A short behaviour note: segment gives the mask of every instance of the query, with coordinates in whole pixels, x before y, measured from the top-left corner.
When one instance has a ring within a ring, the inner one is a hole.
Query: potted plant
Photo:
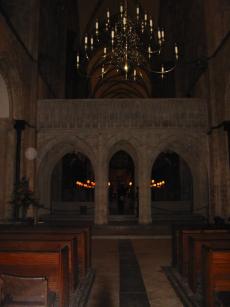
[[[34,212],[34,221],[37,220],[37,209],[41,207],[38,202],[34,195],[34,192],[30,190],[29,185],[29,181],[26,177],[22,177],[20,181],[15,187],[13,192],[12,199],[10,202],[13,206],[14,214],[14,218],[15,220],[20,219],[25,220],[27,216],[27,211],[29,207],[32,207]]]

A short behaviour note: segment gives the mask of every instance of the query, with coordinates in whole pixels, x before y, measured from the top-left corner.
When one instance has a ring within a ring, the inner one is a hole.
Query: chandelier
[[[141,6],[137,5],[135,10],[136,12],[132,18],[128,11],[127,0],[119,5],[119,12],[111,17],[111,12],[108,8],[103,22],[96,18],[95,26],[92,32],[85,35],[83,39],[83,46],[77,51],[76,60],[76,66],[79,73],[83,73],[88,77],[94,77],[103,79],[108,74],[123,76],[125,80],[131,80],[135,81],[139,78],[143,78],[143,74],[157,74],[163,79],[166,74],[174,70],[178,62],[179,54],[178,45],[168,46],[166,38],[167,38],[164,28],[155,27],[152,17],[146,12],[143,13]],[[171,60],[166,62],[163,58],[163,53],[165,47],[168,55],[170,53]],[[93,64],[90,63],[94,57],[98,60]],[[94,64],[94,73],[92,68]]]

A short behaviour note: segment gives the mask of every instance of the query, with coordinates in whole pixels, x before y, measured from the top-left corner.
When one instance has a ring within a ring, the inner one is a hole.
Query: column
[[[107,166],[105,158],[106,154],[103,154],[104,150],[102,142],[102,137],[103,136],[99,135],[98,146],[98,151],[96,164],[95,175],[96,182],[95,195],[95,224],[100,225],[107,224],[108,222],[108,180],[107,175],[108,173]]]
[[[221,215],[221,206],[220,189],[219,185],[221,176],[219,158],[218,160],[218,156],[219,150],[218,152],[219,146],[218,137],[219,131],[215,130],[214,130],[210,136],[209,142],[210,144],[210,203],[209,214],[211,218],[216,215]]]
[[[0,218],[3,218],[4,216],[4,208],[6,200],[5,198],[6,184],[7,183],[6,176],[6,165],[7,151],[7,147],[8,129],[9,129],[7,120],[1,119],[0,122],[0,142],[1,146],[0,161],[0,176],[1,180],[0,199]]]
[[[13,206],[9,202],[11,199],[13,191],[15,179],[15,156],[16,140],[15,131],[12,124],[9,123],[9,126],[6,132],[6,154],[5,161],[4,184],[5,188],[4,193],[4,218],[7,219],[12,219],[13,215]]]
[[[139,188],[139,220],[138,220],[140,224],[152,224],[151,201],[150,178],[149,174],[150,174],[149,166],[146,160],[143,160],[139,162],[139,172],[138,176]],[[143,153],[142,157],[146,156]]]

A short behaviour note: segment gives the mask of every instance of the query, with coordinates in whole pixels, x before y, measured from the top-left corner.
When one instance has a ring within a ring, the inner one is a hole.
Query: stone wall
[[[1,218],[11,217],[11,213],[9,203],[14,184],[16,143],[15,139],[14,120],[20,119],[25,120],[31,125],[34,125],[36,105],[36,99],[35,95],[36,89],[36,82],[33,81],[36,79],[36,63],[28,55],[26,51],[10,28],[5,17],[0,14],[0,30],[1,34],[0,51],[0,74],[7,90],[9,111],[6,118],[0,119],[0,135],[1,145],[0,162],[1,166],[0,170],[1,184],[2,191],[0,197],[0,214]],[[22,149],[21,172],[24,175],[29,176],[32,185],[34,176],[33,172],[34,168],[34,163],[26,163],[24,156],[25,149],[29,146],[34,146],[35,137],[33,129],[27,128],[23,134]]]
[[[205,6],[205,26],[207,30],[206,34],[207,52],[207,68],[201,76],[195,86],[194,95],[201,97],[205,91],[208,98],[208,112],[209,116],[208,121],[209,129],[210,165],[210,192],[211,190],[210,204],[212,211],[221,216],[229,218],[230,214],[230,208],[229,204],[230,196],[230,176],[229,157],[230,145],[228,139],[228,133],[223,126],[223,122],[230,120],[230,73],[230,61],[229,57],[230,49],[230,34],[229,30],[230,18],[230,5],[229,1],[221,0],[208,0]]]

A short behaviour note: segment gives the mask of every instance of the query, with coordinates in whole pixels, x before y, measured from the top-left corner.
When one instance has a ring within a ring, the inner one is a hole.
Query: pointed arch
[[[209,193],[208,182],[207,156],[202,152],[201,152],[197,141],[195,137],[194,139],[187,137],[176,136],[172,136],[164,140],[161,140],[161,144],[157,147],[151,160],[150,168],[148,168],[152,170],[152,166],[161,152],[172,151],[176,153],[185,161],[189,168],[191,172],[193,183],[193,212],[201,213],[205,215],[208,214]],[[151,173],[149,170],[149,177],[151,180]],[[182,141],[184,138],[185,142]]]
[[[71,136],[62,136],[62,137],[51,139],[42,149],[38,154],[38,169],[37,173],[38,191],[38,196],[41,202],[45,207],[50,208],[51,194],[51,181],[52,173],[54,169],[57,164],[66,154],[71,153],[77,153],[79,152],[85,155],[90,161],[96,178],[95,169],[95,157],[93,148],[81,139],[77,137]]]

